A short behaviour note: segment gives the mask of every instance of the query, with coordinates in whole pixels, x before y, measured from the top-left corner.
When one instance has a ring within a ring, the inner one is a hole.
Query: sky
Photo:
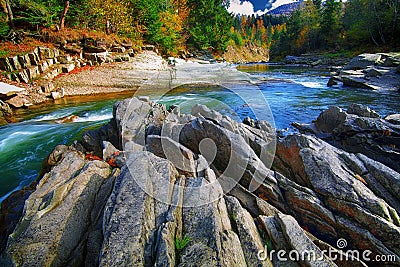
[[[273,9],[281,5],[290,3],[295,2],[297,2],[297,0],[243,0],[230,0],[230,5],[228,9],[231,13],[237,14],[248,15],[256,14],[257,15],[261,15],[272,9]]]

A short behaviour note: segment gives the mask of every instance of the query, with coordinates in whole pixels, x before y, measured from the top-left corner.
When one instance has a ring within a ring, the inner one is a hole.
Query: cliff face
[[[379,255],[394,255],[388,263],[394,266],[400,265],[399,173],[360,154],[352,154],[336,148],[315,137],[301,134],[290,135],[276,143],[274,131],[266,122],[259,121],[254,127],[236,122],[201,105],[194,106],[191,115],[181,115],[178,108],[168,112],[163,106],[134,98],[117,103],[114,108],[114,118],[100,129],[84,133],[82,140],[69,147],[59,146],[51,153],[46,161],[47,172],[39,182],[34,192],[27,198],[21,219],[10,235],[0,261],[7,266],[260,266],[336,266],[365,266],[372,263],[355,257],[329,258],[322,252],[329,249],[338,255],[345,249],[370,250],[369,258]],[[292,251],[314,253],[316,258],[283,261],[275,254],[267,254],[267,249],[288,253]]]
[[[262,62],[268,62],[269,60],[269,49],[259,46],[252,44],[247,44],[242,47],[228,46],[227,50],[224,54],[223,56],[226,61],[233,63],[239,63]]]

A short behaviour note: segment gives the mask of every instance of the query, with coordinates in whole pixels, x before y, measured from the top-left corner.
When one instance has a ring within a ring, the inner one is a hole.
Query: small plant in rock
[[[269,252],[273,250],[272,240],[268,238],[265,240],[265,247],[267,250]]]
[[[180,238],[176,237],[175,242],[175,248],[179,251],[181,251],[191,240],[189,236],[185,235],[181,238],[183,239],[178,239]]]

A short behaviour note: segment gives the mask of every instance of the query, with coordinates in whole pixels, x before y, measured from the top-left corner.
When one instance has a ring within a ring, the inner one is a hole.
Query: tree
[[[6,8],[6,13],[8,18],[10,29],[13,30],[15,29],[13,13],[11,7],[9,0],[4,0]]]
[[[191,10],[189,18],[189,29],[191,36],[189,40],[191,44],[201,49],[211,49],[217,52],[222,52],[226,49],[229,38],[230,27],[234,24],[231,16],[226,9],[226,3],[221,0],[189,0],[188,2],[190,10]]]
[[[342,27],[342,20],[341,15],[342,7],[342,3],[336,0],[327,0],[324,5],[321,12],[321,34],[323,37],[323,42],[325,46],[332,46],[332,44],[338,41],[339,37]]]
[[[66,15],[69,9],[70,2],[69,0],[65,0],[64,4],[64,8],[62,13],[61,16],[60,20],[60,24],[59,26],[61,30],[64,29],[65,23],[65,21]]]

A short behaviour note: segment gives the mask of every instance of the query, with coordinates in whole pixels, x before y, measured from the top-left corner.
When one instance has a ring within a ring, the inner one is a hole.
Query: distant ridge
[[[304,0],[299,0],[301,1],[285,4],[280,6],[267,12],[267,14],[274,15],[289,15],[298,8],[303,1]]]

